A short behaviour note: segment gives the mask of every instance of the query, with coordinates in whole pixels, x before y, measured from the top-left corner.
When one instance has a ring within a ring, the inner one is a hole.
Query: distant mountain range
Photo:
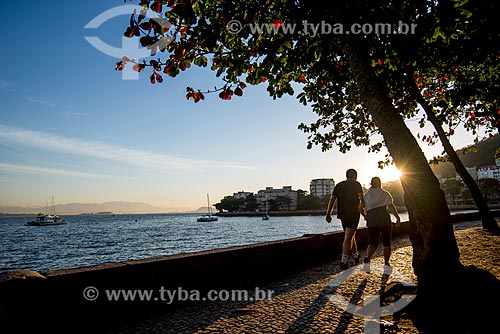
[[[137,213],[156,213],[179,212],[193,212],[193,213],[207,211],[206,207],[193,210],[177,211],[152,206],[146,203],[139,202],[111,201],[113,202],[97,203],[72,203],[56,205],[55,208],[56,213],[60,214],[105,213],[130,214]],[[35,214],[40,212],[49,213],[51,208],[47,207],[31,207],[9,206],[4,206],[0,205],[0,213],[9,214]]]

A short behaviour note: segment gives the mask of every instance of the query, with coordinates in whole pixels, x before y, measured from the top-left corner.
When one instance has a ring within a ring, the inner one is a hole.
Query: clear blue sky
[[[122,80],[122,73],[113,70],[118,59],[105,54],[90,44],[84,37],[96,36],[110,46],[120,48],[129,17],[124,15],[109,20],[96,29],[83,28],[93,19],[103,12],[124,4],[122,0],[56,1],[0,1],[1,56],[0,89],[0,205],[43,206],[54,196],[57,204],[77,202],[140,201],[171,210],[193,209],[206,205],[206,194],[210,193],[212,204],[237,191],[255,192],[268,186],[278,188],[289,185],[296,189],[309,190],[309,180],[316,178],[334,178],[337,182],[344,179],[346,168],[357,168],[361,184],[367,184],[372,176],[379,175],[385,180],[396,177],[392,172],[377,170],[377,161],[383,157],[368,153],[365,147],[344,155],[335,150],[323,152],[318,148],[306,150],[307,136],[296,125],[314,121],[317,115],[290,96],[274,102],[267,94],[265,84],[245,89],[243,98],[221,101],[216,94],[206,96],[206,100],[197,104],[185,99],[185,86],[204,89],[212,88],[220,82],[207,70],[188,70],[176,79],[166,78],[162,84],[150,85],[148,71],[142,72],[139,80]],[[457,147],[472,143],[471,137],[458,131],[453,142]],[[429,158],[441,152],[442,147],[422,147]],[[416,122],[409,122],[410,127],[416,127]]]

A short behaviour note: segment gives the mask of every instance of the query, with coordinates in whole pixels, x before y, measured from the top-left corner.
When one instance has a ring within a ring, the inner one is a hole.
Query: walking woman
[[[363,199],[360,205],[360,209],[361,213],[367,221],[367,225],[369,237],[369,244],[367,248],[366,255],[364,259],[365,267],[368,267],[372,256],[378,248],[380,238],[382,237],[384,262],[384,273],[390,274],[391,270],[390,261],[391,251],[392,223],[390,214],[394,215],[396,219],[396,227],[399,227],[400,222],[400,218],[390,193],[381,187],[381,180],[378,176],[371,179],[371,188],[363,195]],[[364,270],[369,271],[369,269]]]

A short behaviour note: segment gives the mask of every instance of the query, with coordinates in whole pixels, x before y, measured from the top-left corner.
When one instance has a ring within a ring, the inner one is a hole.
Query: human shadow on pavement
[[[229,319],[253,312],[249,307],[255,303],[254,301],[215,301],[193,302],[187,301],[171,307],[166,306],[148,312],[148,316],[131,319],[118,328],[113,328],[105,332],[109,334],[136,333],[164,333],[163,329],[168,329],[168,333],[183,334],[191,334],[204,329],[221,319]],[[276,297],[299,289],[329,277],[339,272],[337,258],[319,263],[315,263],[309,267],[291,271],[271,278],[263,276],[260,280],[252,279],[225,289],[238,289],[251,291],[258,287],[263,290],[273,290],[272,297]]]

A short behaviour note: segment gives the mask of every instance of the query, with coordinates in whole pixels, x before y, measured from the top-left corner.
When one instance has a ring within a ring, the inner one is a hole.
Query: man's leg
[[[352,240],[355,234],[356,230],[352,228],[346,227],[345,229],[342,250],[341,267],[345,267],[347,264],[348,258],[351,251],[352,245]]]

